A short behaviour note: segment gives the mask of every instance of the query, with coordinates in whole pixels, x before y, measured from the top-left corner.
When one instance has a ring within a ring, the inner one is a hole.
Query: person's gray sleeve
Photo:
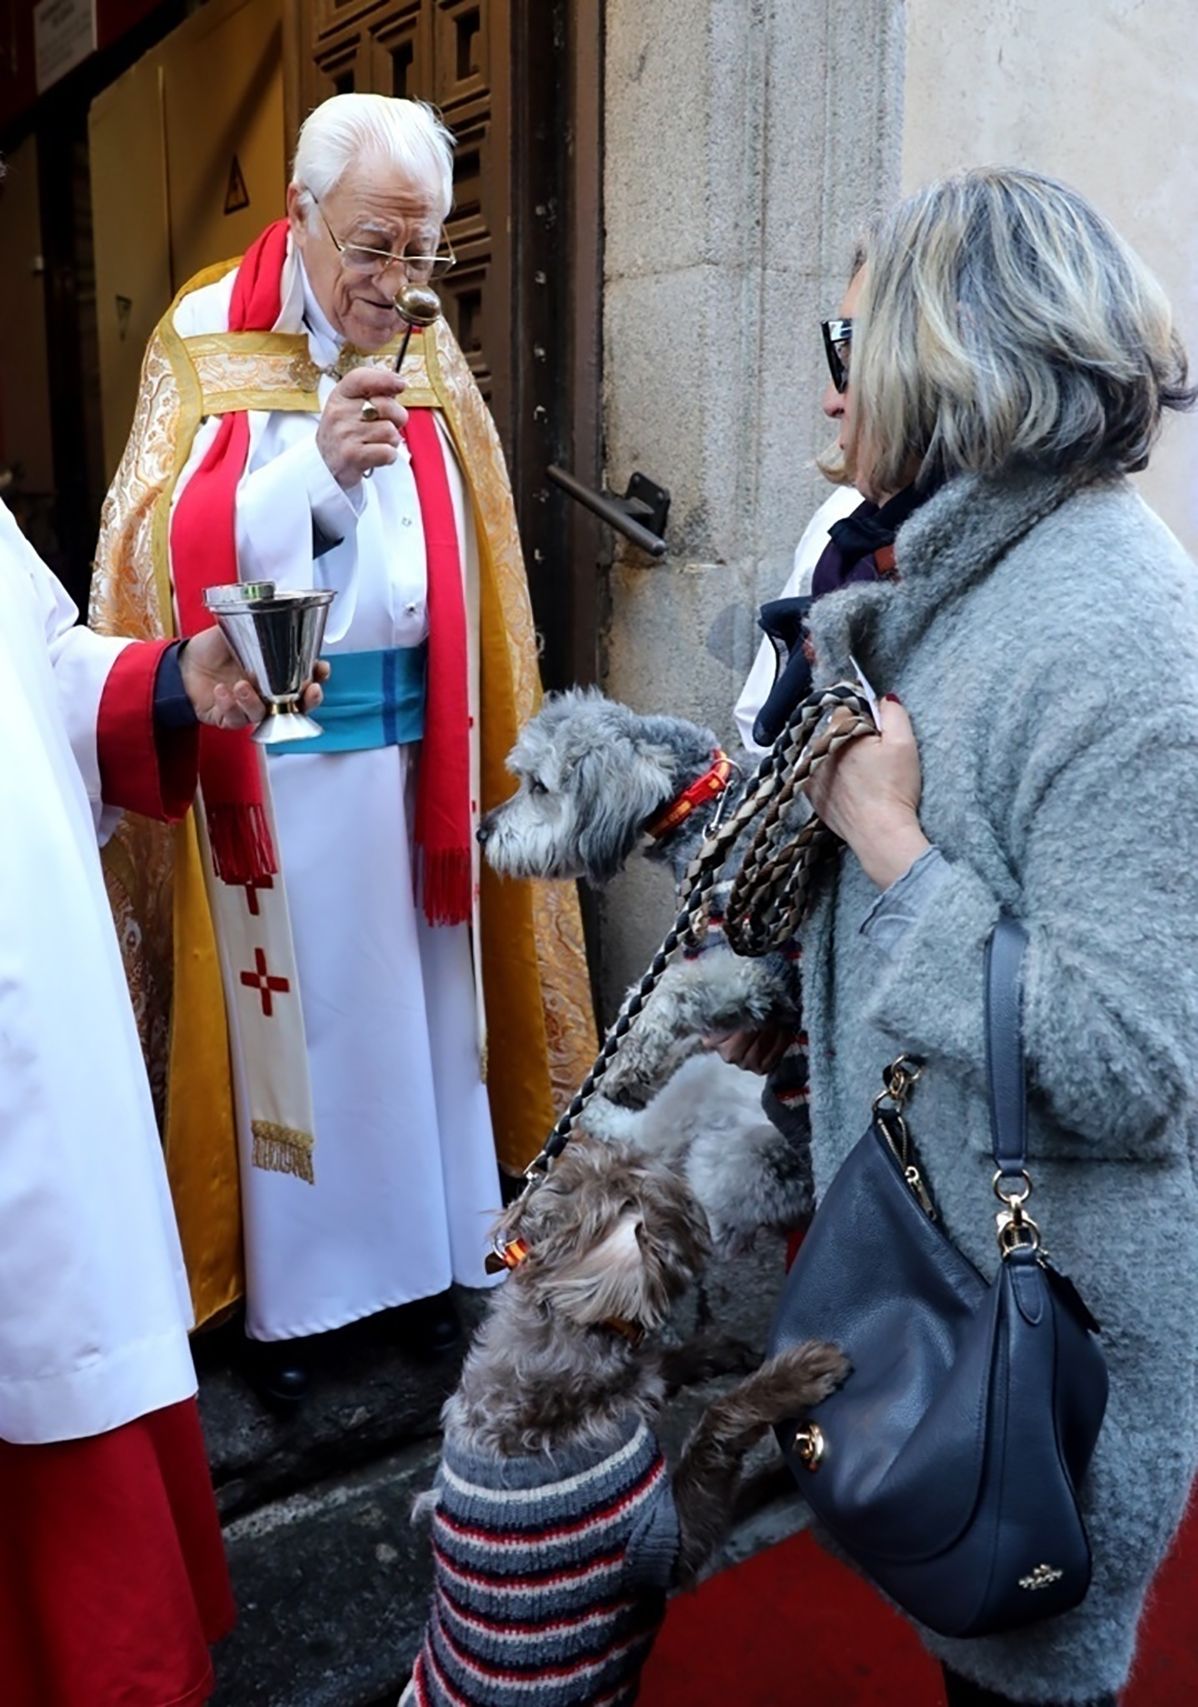
[[[929,1058],[940,1057],[980,1083],[984,1072],[983,950],[1003,907],[1020,920],[1030,936],[1024,974],[1024,1026],[1030,1085],[1056,1124],[1077,1135],[1088,1154],[1148,1157],[1174,1154],[1181,1139],[1178,1112],[1194,1102],[1198,1002],[1198,709],[1186,701],[1145,696],[1135,716],[1114,720],[1076,715],[1068,729],[1022,753],[998,828],[1009,873],[1000,893],[965,859],[948,859],[933,905],[920,909],[880,964],[864,1014],[902,1049]]]
[[[668,1476],[663,1476],[656,1491],[639,1515],[629,1538],[624,1564],[623,1585],[628,1592],[666,1591],[672,1586],[680,1547],[680,1533],[677,1513]]]
[[[948,863],[938,848],[932,847],[919,857],[906,872],[878,896],[860,926],[861,934],[884,954],[895,951],[910,928],[929,907],[948,876]]]

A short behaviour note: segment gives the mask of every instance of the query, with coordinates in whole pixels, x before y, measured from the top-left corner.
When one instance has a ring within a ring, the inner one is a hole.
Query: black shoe
[[[451,1292],[447,1291],[428,1298],[417,1300],[397,1310],[397,1321],[400,1343],[411,1355],[424,1359],[433,1359],[447,1354],[459,1344],[462,1336],[462,1327]]]
[[[310,1373],[297,1342],[289,1340],[259,1341],[247,1337],[245,1362],[247,1378],[259,1397],[275,1409],[292,1410],[298,1407],[309,1392]]]

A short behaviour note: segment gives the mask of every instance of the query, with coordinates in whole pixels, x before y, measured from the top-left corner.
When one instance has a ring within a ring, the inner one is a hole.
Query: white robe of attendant
[[[475,979],[469,926],[429,927],[413,897],[412,830],[419,745],[344,753],[271,755],[267,769],[297,961],[314,1109],[315,1184],[252,1166],[248,1108],[238,1096],[247,1279],[247,1330],[254,1338],[281,1339],[321,1332],[460,1284],[489,1285],[483,1264],[500,1193],[488,1101],[480,1064]],[[421,514],[407,450],[347,495],[331,476],[316,446],[317,415],[281,411],[250,413],[250,452],[237,498],[236,535],[240,577],[295,588],[334,588],[324,650],[334,665],[339,652],[416,646],[427,636],[426,563]],[[333,366],[341,346],[292,255],[285,274],[282,312],[274,330],[308,331],[311,356],[319,368]],[[225,330],[234,274],[184,297],[174,324],[182,336]],[[447,436],[441,432],[464,566],[475,565],[476,543],[465,487]],[[217,427],[213,421],[199,431],[179,491],[202,457]],[[337,546],[314,559],[312,520]],[[477,674],[477,634],[470,633],[470,670]],[[325,375],[318,391],[323,406],[336,381]],[[241,1044],[231,1018],[235,1081]]]
[[[74,606],[0,503],[0,894],[0,1441],[34,1444],[93,1436],[190,1397],[197,1388],[187,1340],[190,1303],[149,1090],[99,862],[97,835],[102,816],[96,725],[101,693],[122,642],[76,627]]]
[[[801,537],[795,551],[791,575],[777,597],[784,598],[809,594],[814,569],[829,541],[830,528],[860,506],[862,498],[855,488],[839,486],[818,508]],[[747,752],[758,754],[766,752],[753,739],[753,726],[774,685],[776,669],[776,655],[770,640],[762,639],[752,668],[736,705],[734,714],[739,734]]]

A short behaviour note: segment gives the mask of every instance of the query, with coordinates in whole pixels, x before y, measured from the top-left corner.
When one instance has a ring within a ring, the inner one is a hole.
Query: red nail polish
[[[887,693],[883,696],[884,700],[900,705],[902,704],[902,702],[898,695],[893,693]]]

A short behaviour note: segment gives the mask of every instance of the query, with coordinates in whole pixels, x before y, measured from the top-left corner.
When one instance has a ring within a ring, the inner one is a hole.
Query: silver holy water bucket
[[[322,645],[328,609],[336,594],[331,590],[290,591],[278,589],[273,581],[261,581],[217,586],[204,590],[204,602],[216,619],[232,651],[265,703],[267,715],[251,735],[257,743],[274,744],[308,739],[322,734],[321,726],[299,708],[303,688],[310,680]]]

